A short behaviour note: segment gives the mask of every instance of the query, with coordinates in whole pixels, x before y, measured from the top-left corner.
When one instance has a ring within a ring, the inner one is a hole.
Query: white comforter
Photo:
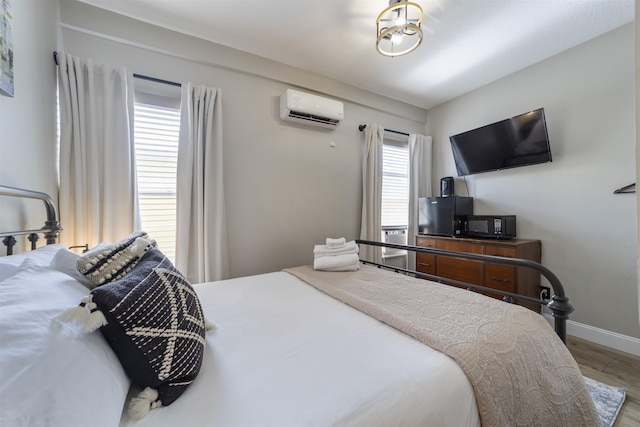
[[[478,426],[479,420],[475,400],[469,381],[457,364],[447,356],[315,289],[288,273],[279,272],[195,286],[207,318],[218,327],[207,333],[207,345],[200,375],[181,397],[170,406],[151,411],[145,418],[136,422],[123,415],[129,382],[117,358],[100,334],[81,336],[53,320],[59,313],[76,304],[88,291],[74,267],[77,256],[59,245],[52,245],[27,254],[0,258],[0,426],[61,427],[88,425],[97,426],[163,427],[326,426]]]
[[[168,407],[153,411],[136,423],[124,415],[120,426],[142,427],[151,426],[335,426],[339,425],[380,426],[468,426],[479,425],[474,395],[466,376],[452,359],[316,290],[288,273],[279,272],[195,286],[208,319],[216,324],[216,329],[207,333],[207,343],[201,374],[181,398]]]

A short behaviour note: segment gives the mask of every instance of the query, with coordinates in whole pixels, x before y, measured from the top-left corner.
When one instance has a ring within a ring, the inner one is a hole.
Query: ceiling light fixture
[[[423,20],[423,11],[420,5],[416,3],[403,0],[389,0],[389,6],[380,13],[376,21],[377,31],[377,35],[376,48],[380,54],[391,57],[404,55],[416,49],[420,44],[423,38],[423,33],[420,26]]]

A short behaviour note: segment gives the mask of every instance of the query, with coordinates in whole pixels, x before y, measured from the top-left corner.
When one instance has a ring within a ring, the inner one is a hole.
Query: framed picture
[[[13,53],[12,25],[11,0],[0,0],[0,94],[12,97],[14,96]]]

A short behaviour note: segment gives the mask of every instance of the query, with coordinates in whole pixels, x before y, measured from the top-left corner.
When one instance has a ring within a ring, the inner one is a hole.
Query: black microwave
[[[504,239],[516,238],[516,215],[469,215],[463,222],[463,232],[465,236]]]

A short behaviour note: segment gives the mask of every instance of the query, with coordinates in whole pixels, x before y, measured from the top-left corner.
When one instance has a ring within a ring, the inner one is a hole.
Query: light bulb
[[[402,32],[398,31],[399,32],[394,33],[391,38],[391,42],[394,44],[400,44],[402,41],[403,37]]]

